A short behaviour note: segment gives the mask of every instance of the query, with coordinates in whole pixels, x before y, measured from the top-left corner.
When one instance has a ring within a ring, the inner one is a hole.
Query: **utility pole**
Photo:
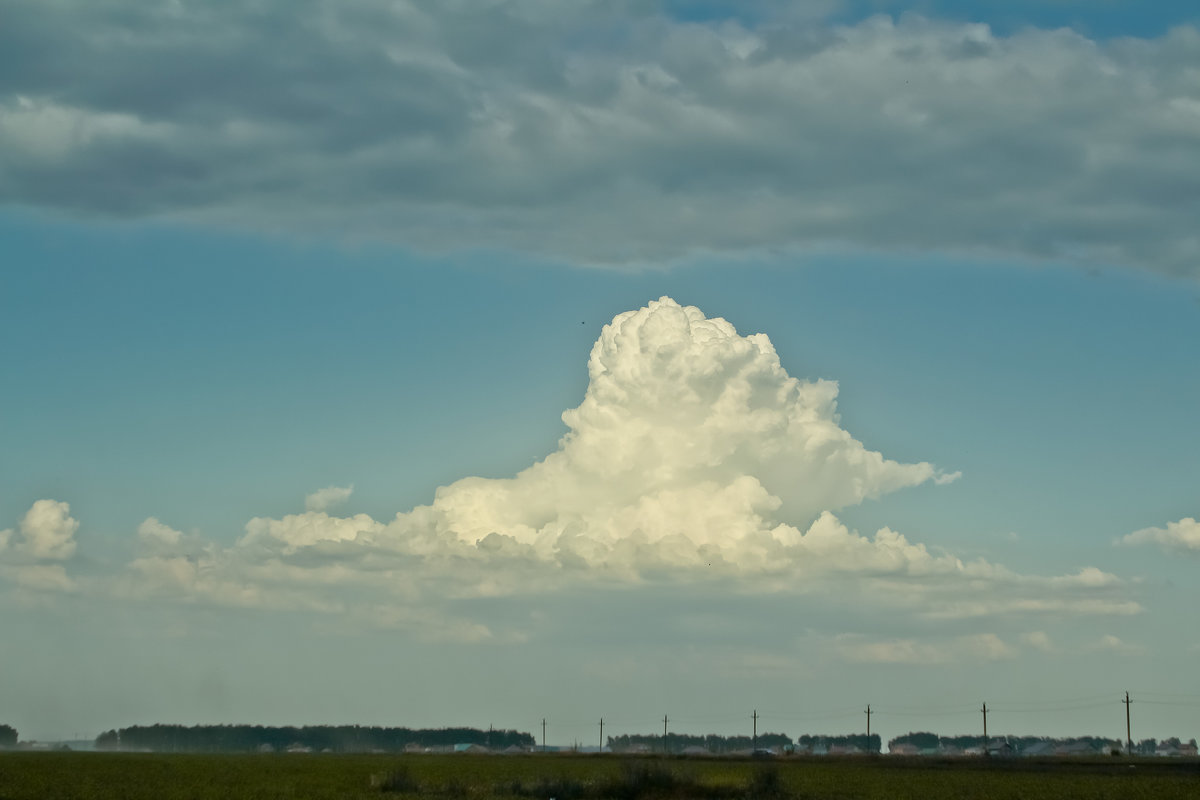
[[[757,721],[758,717],[756,709],[755,709],[752,715],[753,725],[752,751],[757,751]]]
[[[1132,755],[1133,750],[1130,725],[1130,706],[1131,702],[1128,691],[1126,691],[1124,700],[1122,701],[1125,706],[1126,710],[1127,742],[1127,755]]]
[[[868,704],[865,712],[867,720],[867,736],[869,740],[871,733],[870,723],[872,712],[870,704]]]
[[[667,740],[667,729],[668,719],[667,715],[664,715],[663,723],[664,727],[663,740],[664,755],[666,755],[668,751]]]
[[[542,752],[544,753],[546,750],[546,720],[547,719],[543,718],[542,723]]]
[[[603,753],[604,741],[604,736],[603,732],[604,728],[604,721],[601,717],[599,724],[600,732],[600,752]]]
[[[983,754],[987,757],[989,754],[989,742],[987,730],[987,707],[985,701],[982,706],[983,722]]]

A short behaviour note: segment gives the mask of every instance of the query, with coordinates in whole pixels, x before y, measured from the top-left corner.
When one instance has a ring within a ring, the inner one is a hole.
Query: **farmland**
[[[746,800],[903,799],[920,800],[987,798],[1154,798],[1158,800],[1200,797],[1200,761],[1168,759],[1012,760],[861,758],[792,758],[767,763],[732,759],[670,759],[551,755],[493,756],[451,755],[253,755],[0,752],[0,800],[117,800],[289,799],[434,797],[449,800],[549,800]]]

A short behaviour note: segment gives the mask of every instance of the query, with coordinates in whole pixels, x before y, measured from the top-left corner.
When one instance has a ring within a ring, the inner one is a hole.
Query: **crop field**
[[[430,797],[452,800],[818,800],[833,799],[890,800],[1088,798],[1167,800],[1200,797],[1200,762],[1162,759],[1130,760],[1007,760],[860,758],[798,758],[771,760],[624,758],[617,756],[524,755],[520,756],[437,755],[258,755],[41,753],[0,753],[0,800],[66,800],[70,798],[108,800],[236,800]]]

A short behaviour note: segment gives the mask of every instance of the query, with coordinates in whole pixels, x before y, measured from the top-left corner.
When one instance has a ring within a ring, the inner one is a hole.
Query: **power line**
[[[1181,697],[1192,698],[1200,700],[1200,694],[1192,693],[1164,692],[1139,689],[1135,687],[1134,691],[1138,693],[1139,697],[1143,695],[1170,697]]]
[[[1084,710],[1095,708],[1110,707],[1111,700],[1069,705],[1050,704],[1038,707],[1014,708],[1002,705],[998,706],[993,705],[989,710],[993,712],[999,712],[1007,714],[1039,713]]]

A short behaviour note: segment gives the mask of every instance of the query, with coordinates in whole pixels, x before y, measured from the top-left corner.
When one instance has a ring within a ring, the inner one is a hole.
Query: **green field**
[[[0,800],[48,800],[76,798],[136,800],[211,799],[438,797],[450,800],[550,800],[822,800],[830,798],[895,800],[1085,798],[1168,800],[1200,797],[1200,762],[1162,759],[1053,761],[955,760],[875,758],[796,758],[759,762],[718,759],[676,759],[549,755],[503,756],[447,755],[220,755],[48,753],[0,753]]]

